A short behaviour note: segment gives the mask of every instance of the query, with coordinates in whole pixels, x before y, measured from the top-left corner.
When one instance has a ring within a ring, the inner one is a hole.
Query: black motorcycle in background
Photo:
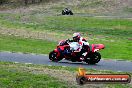
[[[73,15],[73,13],[70,9],[66,8],[63,10],[62,11],[62,15]]]

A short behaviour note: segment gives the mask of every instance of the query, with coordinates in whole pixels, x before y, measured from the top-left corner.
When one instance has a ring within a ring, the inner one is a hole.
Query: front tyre
[[[62,15],[65,15],[66,14],[64,10],[62,10]]]
[[[52,61],[57,62],[63,59],[61,57],[57,57],[57,52],[52,51],[52,52],[49,53],[49,59]]]
[[[99,52],[95,52],[91,54],[89,58],[90,59],[86,59],[86,63],[91,64],[95,64],[99,62],[101,58],[101,56]]]

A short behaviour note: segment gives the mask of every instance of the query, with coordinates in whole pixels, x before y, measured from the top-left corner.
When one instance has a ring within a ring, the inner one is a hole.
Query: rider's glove
[[[69,39],[67,39],[66,42],[69,42]]]
[[[73,40],[67,39],[66,42],[73,42]]]

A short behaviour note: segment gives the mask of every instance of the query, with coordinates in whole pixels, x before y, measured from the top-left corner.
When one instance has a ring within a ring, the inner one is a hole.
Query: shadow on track
[[[98,64],[89,64],[81,62],[72,62],[64,61],[56,62],[48,61],[52,63],[57,63],[59,66],[59,64],[62,65],[62,64],[66,66],[102,66]]]

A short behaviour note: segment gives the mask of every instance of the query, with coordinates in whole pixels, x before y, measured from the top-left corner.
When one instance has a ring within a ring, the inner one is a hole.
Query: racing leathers
[[[89,47],[89,43],[82,37],[79,38],[81,39],[77,42],[72,41],[74,40],[70,40],[71,43],[69,44],[70,46],[70,50],[74,51],[75,52],[80,52],[83,46],[84,45],[88,45]]]

